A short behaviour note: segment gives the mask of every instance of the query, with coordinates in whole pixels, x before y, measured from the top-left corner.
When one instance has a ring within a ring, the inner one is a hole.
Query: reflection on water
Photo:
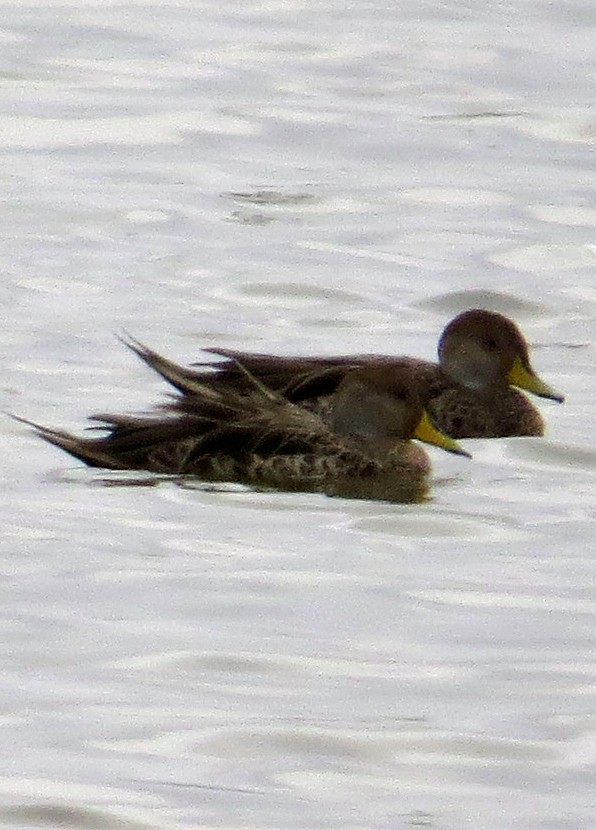
[[[256,205],[279,206],[283,206],[300,205],[306,202],[312,202],[315,198],[312,194],[304,193],[285,193],[274,191],[259,190],[255,192],[239,193],[231,192],[225,195],[241,203],[247,203]]]
[[[348,501],[310,494],[258,493],[242,487],[78,468],[9,419],[3,419],[1,681],[0,825],[13,828],[384,828],[481,826],[487,830],[574,828],[593,824],[594,730],[594,457],[593,118],[593,4],[584,2],[472,5],[406,3],[266,5],[248,0],[231,9],[204,2],[96,6],[64,3],[2,4],[0,153],[3,214],[0,348],[2,410],[73,429],[90,411],[143,411],[165,390],[119,346],[114,334],[126,330],[182,363],[199,359],[201,347],[218,346],[281,353],[408,353],[434,359],[438,334],[447,320],[465,307],[486,306],[516,318],[534,345],[537,368],[568,396],[562,408],[540,401],[548,438],[469,442],[473,464],[433,451],[434,479],[430,501],[415,506]]]
[[[543,303],[535,302],[510,294],[501,291],[473,289],[465,291],[451,291],[445,294],[424,299],[416,303],[418,307],[435,311],[439,313],[446,313],[455,314],[466,308],[483,308],[503,314],[517,320],[524,320],[529,317],[542,319],[550,312]]]

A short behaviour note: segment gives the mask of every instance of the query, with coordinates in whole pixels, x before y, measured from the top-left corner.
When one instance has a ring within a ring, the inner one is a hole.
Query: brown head
[[[433,425],[424,410],[417,390],[418,382],[414,371],[411,367],[393,362],[392,365],[375,365],[358,367],[348,371],[333,396],[331,427],[338,434],[360,438],[372,444],[389,446],[397,442],[416,438],[454,453],[468,455],[455,441],[442,433]]]
[[[441,335],[438,348],[439,362],[451,379],[470,389],[487,390],[510,385],[519,387],[539,396],[562,402],[565,398],[550,387],[537,376],[530,363],[528,345],[516,325],[508,318],[500,314],[481,309],[471,309],[459,315],[448,324]]]

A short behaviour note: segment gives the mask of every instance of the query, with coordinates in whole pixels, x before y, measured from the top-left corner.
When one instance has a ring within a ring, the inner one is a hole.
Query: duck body
[[[378,367],[396,370],[404,368],[414,375],[422,402],[438,429],[455,438],[486,438],[520,436],[540,436],[544,434],[544,422],[540,413],[520,389],[561,402],[563,397],[542,381],[531,367],[527,344],[517,326],[503,315],[481,309],[472,309],[458,316],[447,325],[439,342],[439,363],[434,363],[414,358],[383,355],[368,355],[313,357],[288,357],[215,348],[205,351],[223,358],[223,362],[202,364],[200,369],[181,367],[134,341],[127,343],[140,357],[178,389],[183,396],[192,395],[196,384],[220,388],[226,387],[241,393],[251,387],[246,373],[292,402],[317,413],[325,419],[335,392],[347,373],[357,367],[368,369]]]
[[[249,391],[240,392],[225,386],[216,389],[196,383],[192,393],[162,407],[163,413],[147,416],[100,415],[93,418],[106,433],[98,438],[84,438],[32,424],[41,437],[91,466],[117,470],[144,470],[181,476],[192,475],[207,481],[235,482],[290,491],[320,492],[335,496],[409,502],[422,500],[427,492],[430,466],[426,452],[410,438],[417,437],[451,451],[465,454],[454,442],[434,429],[424,414],[413,376],[405,369],[389,372],[383,367],[370,370],[353,369],[338,383],[327,420],[256,382]]]
[[[326,418],[335,387],[345,373],[356,366],[364,368],[382,366],[391,367],[408,366],[416,375],[421,397],[432,420],[441,431],[455,439],[525,436],[542,436],[546,427],[541,414],[522,392],[505,384],[487,390],[470,388],[453,381],[439,364],[412,358],[399,358],[383,355],[332,356],[328,358],[301,359],[269,356],[217,349],[213,352],[228,359],[218,366],[209,381],[215,384],[229,384],[240,390],[244,382],[237,368],[239,362],[262,381],[283,393],[290,400]]]

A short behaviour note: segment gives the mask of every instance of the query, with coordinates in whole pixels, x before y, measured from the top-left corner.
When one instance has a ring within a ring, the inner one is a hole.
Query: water
[[[542,401],[547,438],[465,442],[473,463],[435,451],[432,501],[414,507],[343,501],[314,495],[264,494],[84,470],[7,418],[0,425],[3,442],[0,714],[4,749],[0,759],[0,825],[23,828],[397,828],[594,828],[596,740],[594,437],[595,399],[594,10],[593,2],[413,3],[145,3],[124,4],[3,3],[0,33],[1,344],[1,408],[76,431],[91,411],[144,409],[163,393],[162,386],[113,337],[123,329],[180,362],[199,359],[201,347],[213,345],[291,353],[405,352],[432,359],[441,327],[460,309],[482,304],[515,317],[529,338],[539,374],[568,396],[564,407]]]

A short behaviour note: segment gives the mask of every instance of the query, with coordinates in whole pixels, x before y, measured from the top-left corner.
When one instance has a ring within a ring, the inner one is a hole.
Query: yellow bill
[[[414,437],[426,443],[437,446],[449,452],[465,456],[471,458],[471,455],[465,450],[453,439],[441,432],[431,421],[425,410],[414,433]]]
[[[536,375],[529,369],[524,366],[520,358],[516,357],[513,365],[508,375],[508,380],[511,385],[521,388],[538,396],[551,399],[560,402],[564,402],[564,396],[554,390],[546,384]]]

